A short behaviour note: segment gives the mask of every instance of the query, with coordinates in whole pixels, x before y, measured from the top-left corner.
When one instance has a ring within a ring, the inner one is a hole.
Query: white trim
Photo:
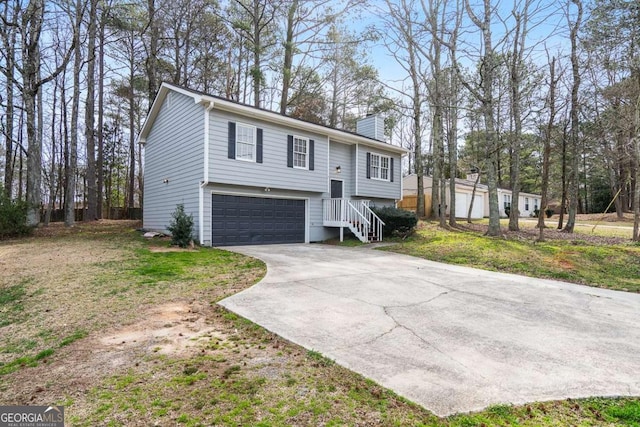
[[[309,170],[310,145],[310,138],[306,137],[299,136],[294,134],[292,135],[293,139],[292,156],[293,160],[293,168],[303,170]],[[301,141],[305,141],[305,167],[295,165],[295,156],[296,152],[295,148],[296,144],[296,139]]]
[[[305,200],[305,243],[310,243],[310,198],[308,197],[283,196],[277,195],[270,195],[255,193],[248,193],[240,191],[211,190],[210,195],[218,194],[219,195],[228,195],[246,197],[255,197],[273,199]],[[212,247],[213,245],[213,241],[211,241]],[[212,207],[213,210],[213,204]]]
[[[404,192],[404,179],[402,175],[402,158],[400,158],[398,163],[400,163],[400,199],[396,199],[401,201],[403,200]],[[396,203],[396,208],[397,206],[397,201]]]
[[[210,102],[206,107],[204,113],[204,172],[203,181],[208,183],[209,177],[209,160],[210,126],[210,112],[214,107],[214,103]]]
[[[252,125],[241,122],[236,121],[235,123],[236,125],[234,147],[235,152],[234,157],[235,161],[236,160],[248,162],[257,163],[257,127],[254,125]],[[244,127],[253,129],[253,154],[251,159],[238,158],[237,146],[238,140],[238,129],[239,125]]]
[[[374,180],[386,182],[390,182],[391,166],[391,157],[387,155],[382,154],[375,152],[369,152],[371,157],[370,172],[369,170],[371,180]],[[374,177],[372,171],[373,173],[373,156],[377,156],[379,158],[378,173],[379,177]],[[383,158],[387,158],[387,166],[386,168],[387,172],[387,178],[381,178],[383,168],[382,163]]]
[[[327,177],[330,178],[331,174],[331,162],[330,157],[331,159],[330,151],[331,153],[330,146],[331,142],[328,136],[327,139]],[[328,181],[327,184],[327,193],[331,194],[330,193],[330,181]]]
[[[355,190],[354,195],[359,195],[359,160],[360,162],[359,155],[359,144],[356,144],[355,157]]]
[[[204,186],[207,186],[204,181],[199,187],[199,225],[198,223],[199,229],[199,237],[200,245],[204,245],[204,223],[203,225],[204,219]]]
[[[207,106],[204,109],[204,138],[203,145],[204,154],[203,179],[199,189],[199,216],[198,220],[199,236],[200,245],[204,245],[204,188],[207,184],[209,177],[209,141],[210,137],[209,120],[210,113],[214,106],[214,102],[209,102]]]

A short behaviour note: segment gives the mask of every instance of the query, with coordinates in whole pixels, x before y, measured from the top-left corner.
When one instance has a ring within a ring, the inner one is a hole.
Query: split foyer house
[[[362,241],[381,240],[383,223],[373,212],[372,207],[393,206],[402,196],[401,157],[407,150],[384,142],[382,120],[374,115],[358,121],[357,134],[307,122],[269,111],[166,83],[161,87],[140,133],[139,140],[145,147],[143,227],[147,230],[165,231],[178,204],[183,204],[186,212],[194,217],[195,230],[194,241],[210,246],[307,242],[321,241],[341,235],[347,228]]]

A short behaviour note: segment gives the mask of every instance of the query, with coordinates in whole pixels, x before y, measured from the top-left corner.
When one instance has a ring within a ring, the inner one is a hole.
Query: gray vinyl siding
[[[164,101],[159,113],[146,140],[145,149],[145,168],[143,228],[165,232],[177,204],[183,203],[187,213],[193,215],[195,225],[194,238],[198,236],[199,183],[203,178],[203,162],[204,120],[203,107],[194,103],[193,98],[171,91]],[[162,183],[167,178],[169,183]]]
[[[210,154],[209,181],[220,183],[276,189],[284,189],[314,192],[325,192],[327,188],[327,148],[328,140],[326,136],[293,129],[245,117],[234,115],[214,109],[211,113],[210,126]],[[250,162],[228,158],[228,121],[250,125],[263,129],[263,163]],[[314,170],[306,170],[287,167],[287,135],[294,135],[314,140]]]
[[[253,187],[214,183],[210,183],[205,189],[204,198],[204,244],[210,246],[211,244],[211,228],[212,194],[229,194],[241,196],[265,197],[276,198],[288,198],[303,199],[307,200],[307,214],[305,219],[308,223],[309,237],[309,242],[316,242],[325,240],[330,237],[337,235],[337,230],[326,229],[323,225],[322,198],[328,194],[320,194],[316,192],[311,192],[284,190],[272,188],[269,192],[265,192],[263,187]]]
[[[343,197],[348,198],[352,196],[355,192],[355,184],[353,177],[352,147],[341,143],[333,142],[330,143],[329,164],[329,179],[343,180]],[[336,173],[336,169],[339,165],[341,169],[341,173]],[[330,192],[325,196],[330,198]]]
[[[378,149],[372,149],[359,144],[357,152],[357,173],[358,187],[357,196],[372,198],[390,199],[397,200],[401,199],[401,182],[402,178],[401,173],[402,168],[400,155],[388,152]],[[394,182],[366,178],[367,177],[367,162],[366,160],[368,152],[388,156],[394,158]]]
[[[384,120],[380,117],[373,115],[358,120],[356,126],[358,134],[366,137],[375,139],[380,141],[384,141]]]

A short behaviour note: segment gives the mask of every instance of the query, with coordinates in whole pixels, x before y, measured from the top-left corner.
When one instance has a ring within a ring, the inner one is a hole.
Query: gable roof
[[[351,132],[313,123],[268,110],[241,103],[176,85],[163,82],[158,92],[140,132],[137,139],[138,142],[144,144],[159,113],[164,100],[169,92],[173,91],[191,97],[195,103],[221,110],[238,114],[244,116],[320,134],[325,135],[332,139],[349,144],[360,144],[405,155],[409,150]]]

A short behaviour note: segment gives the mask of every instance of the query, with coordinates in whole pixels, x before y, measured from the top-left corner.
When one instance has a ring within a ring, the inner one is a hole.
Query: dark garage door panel
[[[212,242],[214,246],[289,243],[303,243],[305,239],[305,200],[281,199],[242,196],[222,195],[213,194],[212,199]]]

